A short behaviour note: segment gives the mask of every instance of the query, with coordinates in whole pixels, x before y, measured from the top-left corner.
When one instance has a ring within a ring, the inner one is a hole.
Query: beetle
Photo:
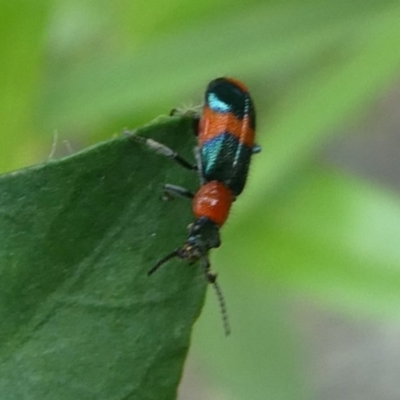
[[[229,334],[230,330],[227,315],[225,302],[220,287],[216,281],[217,275],[211,271],[208,254],[210,249],[221,246],[220,229],[228,217],[232,204],[243,191],[247,179],[250,162],[253,155],[260,152],[261,148],[255,142],[256,116],[254,103],[246,86],[241,82],[233,78],[221,77],[211,81],[206,88],[203,108],[201,114],[196,117],[197,127],[197,145],[195,149],[196,165],[190,163],[170,148],[149,138],[145,138],[126,132],[133,140],[144,143],[150,148],[158,153],[170,158],[187,169],[197,171],[200,179],[200,187],[195,194],[184,188],[179,186],[168,184],[164,186],[164,193],[168,195],[175,195],[191,199],[195,220],[189,225],[187,238],[184,244],[161,259],[148,271],[150,276],[171,259],[177,257],[192,264],[200,260],[207,281],[213,285],[217,293],[224,322],[225,333]]]

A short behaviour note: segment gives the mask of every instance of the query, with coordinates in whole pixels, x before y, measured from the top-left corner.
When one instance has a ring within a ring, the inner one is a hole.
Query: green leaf
[[[1,176],[0,184],[0,399],[83,399],[174,399],[189,344],[191,328],[202,307],[206,285],[202,272],[197,266],[191,267],[172,261],[149,279],[147,272],[158,259],[184,242],[187,224],[191,221],[191,206],[180,201],[162,202],[159,194],[163,183],[197,184],[197,176],[126,138],[117,138],[67,158]],[[178,149],[190,159],[191,119],[165,118],[139,131]]]

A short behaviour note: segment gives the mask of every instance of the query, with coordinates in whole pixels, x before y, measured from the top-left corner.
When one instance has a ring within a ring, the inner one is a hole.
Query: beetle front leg
[[[197,165],[194,165],[185,159],[172,149],[165,145],[150,138],[146,138],[135,134],[127,130],[122,133],[133,141],[144,144],[156,153],[160,154],[171,159],[177,163],[185,168],[193,171],[197,171]]]

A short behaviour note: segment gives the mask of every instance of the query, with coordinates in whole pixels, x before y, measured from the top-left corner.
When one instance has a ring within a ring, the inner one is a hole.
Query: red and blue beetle
[[[132,139],[143,142],[153,150],[170,158],[186,168],[197,171],[200,178],[200,189],[194,194],[182,187],[168,184],[164,186],[164,192],[169,195],[176,195],[189,198],[192,202],[195,219],[193,223],[189,225],[187,238],[184,244],[167,255],[155,264],[148,274],[152,274],[168,261],[175,257],[185,260],[191,264],[200,260],[203,269],[208,282],[212,284],[216,290],[220,304],[224,321],[225,333],[230,333],[225,304],[220,288],[216,281],[217,275],[211,271],[208,253],[210,249],[219,247],[221,243],[220,236],[220,229],[227,219],[232,204],[243,190],[246,182],[250,162],[253,154],[260,152],[261,148],[255,142],[256,115],[253,101],[245,85],[239,81],[231,78],[221,77],[210,82],[207,86],[202,114],[198,116],[197,141],[195,152],[197,163],[193,165],[171,149],[153,140],[129,134]]]

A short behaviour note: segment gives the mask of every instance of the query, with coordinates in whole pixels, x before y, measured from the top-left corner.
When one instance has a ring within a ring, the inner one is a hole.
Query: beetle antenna
[[[152,275],[155,272],[164,264],[168,262],[171,259],[178,256],[179,252],[179,249],[174,250],[174,251],[167,255],[156,263],[148,272],[148,276]]]
[[[228,336],[231,332],[226,304],[220,285],[215,281],[211,283],[213,284],[212,285],[216,293],[216,294],[218,301],[223,322],[224,331],[226,336]]]
[[[231,332],[226,304],[221,287],[216,281],[217,275],[210,271],[210,263],[208,258],[203,258],[203,266],[206,278],[206,279],[213,287],[215,291],[219,305],[220,310],[223,322],[224,332],[227,337]]]

